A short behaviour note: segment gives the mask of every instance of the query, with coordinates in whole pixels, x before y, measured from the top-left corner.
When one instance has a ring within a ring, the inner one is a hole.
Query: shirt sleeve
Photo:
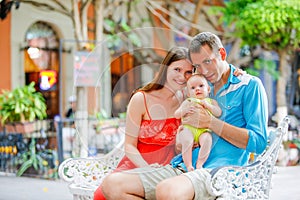
[[[246,149],[247,151],[252,152],[259,154],[263,152],[266,147],[267,143],[267,134],[268,112],[268,102],[266,93],[261,80],[256,77],[254,77],[250,82],[247,89],[245,93],[244,109],[243,113],[247,123],[246,127],[248,130],[249,138],[248,143]]]

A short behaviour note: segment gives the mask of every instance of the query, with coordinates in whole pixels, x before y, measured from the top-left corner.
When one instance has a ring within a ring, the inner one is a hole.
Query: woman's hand
[[[240,75],[247,74],[247,72],[239,68],[236,68],[234,72],[233,73],[234,76],[239,76]]]

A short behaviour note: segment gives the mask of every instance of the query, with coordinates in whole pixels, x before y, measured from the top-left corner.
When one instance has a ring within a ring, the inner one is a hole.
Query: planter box
[[[4,131],[4,125],[3,127],[1,121],[0,123],[0,133]]]
[[[33,122],[26,122],[24,123],[15,123],[16,131],[18,133],[30,133],[34,131],[35,131],[35,123]]]
[[[23,123],[19,122],[17,123],[9,123],[5,124],[5,129],[6,133],[22,133],[22,134],[26,133],[30,133],[34,131],[35,131],[35,123],[33,122],[27,122]]]
[[[17,133],[16,130],[15,125],[12,123],[9,123],[5,124],[5,132],[8,133]]]

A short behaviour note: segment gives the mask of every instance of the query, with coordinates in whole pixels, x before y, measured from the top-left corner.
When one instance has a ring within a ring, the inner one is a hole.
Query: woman
[[[188,59],[188,53],[186,48],[182,47],[174,47],[169,50],[160,67],[158,74],[153,80],[152,82],[143,87],[133,94],[128,105],[127,112],[125,138],[125,152],[126,156],[122,159],[115,171],[127,170],[138,167],[144,167],[149,165],[156,166],[169,164],[175,153],[175,136],[181,120],[174,117],[175,110],[179,107],[183,99],[183,93],[177,91],[182,91],[186,84],[187,79],[191,76],[193,67]],[[104,199],[101,188],[101,186],[94,192],[94,200]]]

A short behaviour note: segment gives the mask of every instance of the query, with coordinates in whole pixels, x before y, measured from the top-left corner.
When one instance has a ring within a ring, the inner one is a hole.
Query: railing
[[[58,178],[57,171],[58,165],[66,159],[72,157],[90,157],[97,156],[100,154],[105,154],[111,150],[120,140],[123,135],[124,131],[123,127],[124,123],[118,118],[100,122],[94,118],[82,119],[68,119],[56,118],[53,120],[46,120],[36,121],[34,124],[34,128],[29,133],[7,132],[5,128],[0,129],[0,172],[9,173],[18,173],[22,167],[26,169],[21,175],[34,176],[49,178]],[[32,161],[36,162],[37,169],[34,169],[34,165],[29,166],[23,165],[27,161],[28,164]],[[83,123],[87,123],[85,127],[82,126]]]

